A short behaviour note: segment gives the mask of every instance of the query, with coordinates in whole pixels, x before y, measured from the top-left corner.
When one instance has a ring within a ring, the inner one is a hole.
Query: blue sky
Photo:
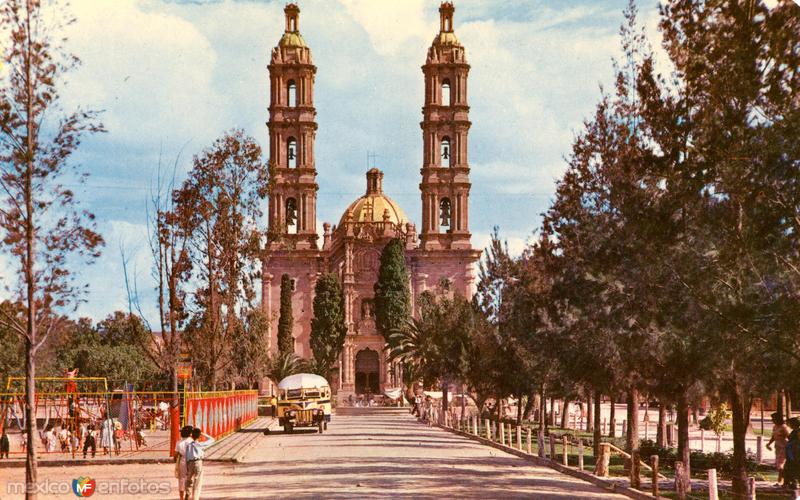
[[[268,57],[283,32],[283,1],[237,1],[73,0],[71,9],[79,20],[69,34],[71,49],[84,61],[80,69],[70,75],[64,94],[66,107],[81,105],[101,109],[108,132],[86,140],[76,158],[92,176],[76,193],[84,206],[96,214],[107,245],[103,257],[93,266],[76,269],[80,279],[90,284],[87,300],[77,312],[98,319],[126,306],[120,252],[121,244],[130,256],[145,312],[153,321],[155,305],[146,230],[146,207],[160,157],[167,168],[178,159],[178,181],[184,178],[193,156],[233,126],[242,128],[263,146],[267,144]],[[470,217],[474,245],[482,248],[496,224],[515,250],[520,250],[552,198],[556,179],[563,172],[573,137],[598,100],[600,83],[608,87],[612,79],[611,58],[619,54],[618,31],[627,0],[582,1],[456,0],[455,31],[467,51],[471,69],[469,87],[472,127],[469,140],[472,186]],[[364,191],[367,150],[377,153],[376,165],[385,172],[384,188],[416,222],[420,222],[419,173],[421,162],[421,109],[424,89],[421,69],[429,44],[438,30],[438,0],[301,0],[300,28],[318,67],[315,90],[319,126],[316,149],[319,190],[318,221],[338,222],[344,208]],[[654,45],[658,45],[657,1],[639,1],[640,14]],[[0,272],[9,272],[8,263],[0,258]]]

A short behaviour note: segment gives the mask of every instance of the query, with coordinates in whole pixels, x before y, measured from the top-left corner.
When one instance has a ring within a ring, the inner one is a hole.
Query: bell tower
[[[469,107],[467,103],[467,79],[470,66],[466,63],[465,50],[456,37],[453,28],[454,4],[449,1],[443,1],[440,6],[440,32],[436,35],[428,52],[426,62],[422,69],[425,80],[425,101],[422,109],[423,117],[421,124],[423,135],[423,164],[421,169],[422,229],[420,236],[422,248],[427,250],[448,249],[471,249],[468,221],[470,187],[468,157]]]
[[[317,249],[316,212],[316,200],[318,188],[314,156],[314,144],[317,127],[313,95],[313,90],[316,68],[313,64],[310,50],[299,31],[299,7],[291,2],[285,8],[285,31],[278,44],[272,51],[270,63],[268,67],[270,78],[270,99],[268,128],[271,175],[271,189],[269,197],[269,223],[272,247],[285,247],[301,249]]]

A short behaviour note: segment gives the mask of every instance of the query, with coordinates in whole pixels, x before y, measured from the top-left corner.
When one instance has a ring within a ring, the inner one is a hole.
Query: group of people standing
[[[204,449],[211,445],[215,442],[214,438],[202,432],[200,427],[184,426],[180,431],[181,438],[175,446],[175,474],[179,484],[180,500],[200,500],[203,478],[203,469]],[[206,437],[201,441],[201,437]]]
[[[785,423],[782,416],[774,412],[771,416],[774,425],[771,438],[766,446],[769,450],[774,443],[776,467],[778,471],[778,483],[793,490],[798,487],[800,480],[800,418],[795,417],[789,418]]]

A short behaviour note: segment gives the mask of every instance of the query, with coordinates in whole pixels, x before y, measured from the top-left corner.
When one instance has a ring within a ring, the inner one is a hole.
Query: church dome
[[[305,41],[299,32],[285,32],[279,42],[279,46],[284,47],[299,47],[303,48],[307,47]]]
[[[386,221],[401,226],[408,222],[407,216],[397,203],[383,193],[382,186],[383,172],[373,167],[367,173],[367,193],[350,204],[341,217],[340,227],[348,221],[348,217],[352,214],[352,221],[357,223],[382,222]]]

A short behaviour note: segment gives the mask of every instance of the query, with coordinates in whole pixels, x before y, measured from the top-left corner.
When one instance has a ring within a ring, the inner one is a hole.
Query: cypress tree
[[[277,338],[278,344],[278,349],[281,354],[294,354],[294,343],[292,333],[293,321],[292,304],[291,300],[292,288],[291,279],[288,274],[283,274],[281,278],[280,309],[280,313],[278,325],[278,334]]]
[[[378,332],[389,342],[390,336],[393,331],[403,327],[410,318],[411,314],[409,280],[409,276],[405,264],[404,242],[400,239],[393,239],[384,248],[381,255],[378,280],[374,286],[374,294],[376,325]]]
[[[344,300],[343,289],[336,273],[327,273],[318,280],[315,287],[315,295],[313,303],[313,317],[311,325],[310,344],[314,358],[320,368],[325,373],[321,374],[328,378],[330,369],[337,359],[342,350],[347,330],[344,313]]]

